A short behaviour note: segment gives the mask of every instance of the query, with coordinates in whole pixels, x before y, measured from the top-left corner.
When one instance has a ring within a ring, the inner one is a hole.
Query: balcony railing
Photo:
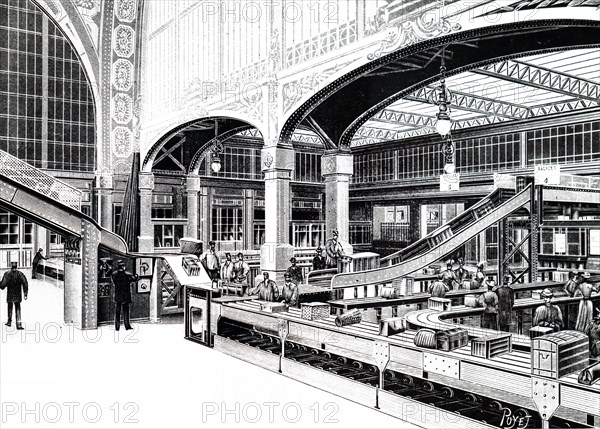
[[[4,151],[0,150],[0,174],[8,178],[16,181],[24,185],[30,189],[41,194],[49,197],[67,206],[81,211],[82,192],[75,188],[67,184],[21,160],[11,155]]]

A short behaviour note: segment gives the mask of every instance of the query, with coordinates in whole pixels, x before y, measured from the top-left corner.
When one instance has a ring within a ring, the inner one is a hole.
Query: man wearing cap
[[[39,248],[32,262],[32,279],[36,279],[37,269],[40,261],[43,260],[47,260],[47,258],[43,256],[43,248]]]
[[[581,277],[581,282],[577,283],[576,290],[581,291],[582,298],[579,304],[579,308],[575,330],[584,332],[586,328],[593,318],[593,304],[591,300],[591,296],[592,292],[600,292],[600,285],[593,286],[589,282],[591,277],[589,272],[584,272]]]
[[[248,264],[244,259],[244,256],[242,252],[237,253],[237,260],[233,266],[233,281],[237,283],[248,283],[248,275],[250,271],[250,268]]]
[[[498,323],[500,331],[509,332],[509,328],[512,320],[512,310],[514,303],[514,290],[509,286],[511,283],[511,277],[507,275],[504,278],[502,285],[492,290],[498,295]]]
[[[435,297],[444,298],[446,294],[449,290],[449,288],[446,283],[443,282],[443,273],[438,273],[438,279],[429,286],[428,290],[431,295],[431,297]]]
[[[250,295],[258,295],[258,299],[260,300],[273,302],[278,300],[279,296],[279,291],[277,286],[274,281],[269,279],[269,272],[263,272],[263,280],[256,287],[252,288],[249,292]]]
[[[224,281],[230,282],[233,278],[234,263],[231,258],[231,255],[228,251],[225,255],[226,259],[220,268],[220,278]]]
[[[112,274],[112,281],[114,285],[115,292],[114,295],[116,308],[115,317],[115,330],[119,331],[120,327],[121,311],[123,309],[123,317],[126,330],[132,329],[130,322],[130,312],[129,305],[132,301],[131,296],[131,283],[138,280],[137,274],[133,275],[125,271],[125,263],[122,259],[117,262],[117,271]]]
[[[209,249],[202,254],[199,259],[205,268],[211,280],[219,279],[220,262],[219,258],[215,249],[215,242],[210,240],[209,245]]]
[[[285,283],[282,292],[281,296],[282,302],[288,306],[297,307],[298,303],[299,295],[299,286],[294,281],[290,273],[286,272],[284,275]]]
[[[295,257],[291,257],[290,261],[292,265],[286,270],[286,274],[290,274],[291,276],[292,281],[298,284],[302,283],[303,279],[302,269],[298,266],[297,265],[297,261]]]
[[[322,270],[326,269],[326,261],[325,257],[322,256],[323,249],[319,246],[316,250],[316,255],[313,259],[312,262],[312,266],[313,270]]]
[[[460,284],[456,275],[456,274],[452,268],[453,266],[453,260],[451,259],[446,262],[447,268],[442,274],[442,281],[448,286],[449,290],[456,289],[458,288]]]
[[[17,329],[22,330],[21,312],[22,290],[24,295],[24,299],[27,300],[28,294],[28,283],[24,274],[17,269],[17,262],[11,262],[11,270],[5,273],[0,284],[0,289],[8,288],[7,293],[8,319],[6,326],[11,326],[13,310],[13,304],[15,309]]]
[[[553,297],[553,292],[548,288],[543,290],[541,295],[545,301],[545,304],[536,308],[533,319],[532,326],[552,327],[555,332],[562,330],[563,325],[562,313],[559,307],[550,303]]]
[[[479,298],[479,304],[484,307],[484,312],[482,316],[481,323],[481,327],[485,329],[491,329],[498,330],[497,322],[498,324],[497,312],[498,314],[498,296],[493,290],[497,283],[493,280],[487,282],[488,291],[482,294]]]
[[[331,239],[327,240],[325,247],[326,255],[326,264],[328,268],[337,268],[338,258],[343,257],[344,253],[341,243],[339,243],[338,238],[339,234],[337,230],[333,230]]]

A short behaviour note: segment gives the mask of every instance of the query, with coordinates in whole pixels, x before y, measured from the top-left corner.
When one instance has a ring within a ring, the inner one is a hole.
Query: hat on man
[[[488,280],[486,283],[489,289],[489,287],[493,287],[491,288],[495,287],[497,285],[495,280]]]
[[[332,229],[332,235],[334,236],[338,236],[339,234],[339,232],[338,231],[334,229],[333,231]]]
[[[211,241],[213,240],[209,241],[209,245],[215,245],[215,241]]]
[[[585,272],[582,274],[582,278],[586,279],[590,279],[591,276],[589,272]]]
[[[317,253],[322,253],[323,251],[323,249],[319,246],[316,250]]]
[[[291,273],[287,272],[284,274],[284,278],[288,279],[289,277],[291,280],[292,276]]]
[[[550,298],[554,296],[554,295],[551,289],[547,288],[546,288],[542,291],[541,296],[544,298]]]
[[[18,263],[16,261],[12,261],[11,264],[11,268],[16,268],[18,267]]]
[[[42,252],[43,250],[43,248],[39,248],[39,250],[37,251]]]
[[[119,260],[117,261],[117,265],[118,267],[122,266],[125,267],[126,264],[125,263],[123,260]]]
[[[239,257],[243,257],[244,256],[242,252],[240,252],[236,255]]]
[[[477,265],[478,268],[483,268],[485,265],[485,261],[480,261]]]
[[[297,261],[295,257],[292,257],[289,261],[292,263],[296,263]]]
[[[454,261],[451,259],[450,259],[446,261],[446,265],[449,266],[453,265]]]

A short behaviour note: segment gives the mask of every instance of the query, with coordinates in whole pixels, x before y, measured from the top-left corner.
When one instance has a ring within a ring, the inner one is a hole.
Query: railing
[[[10,179],[17,181],[32,190],[49,197],[67,206],[80,211],[81,209],[82,192],[75,188],[47,174],[27,163],[11,155],[4,151],[0,150],[0,174]]]
[[[395,223],[387,222],[385,223],[381,223],[380,228],[381,237],[381,241],[392,242],[404,242],[406,243],[410,241],[410,233],[411,225],[407,223],[402,224],[400,223]]]
[[[571,187],[579,189],[593,189],[600,190],[600,178],[596,177],[588,176],[580,176],[576,175],[560,174],[560,186]]]
[[[350,222],[349,229],[349,241],[351,245],[368,245],[372,243],[372,222]]]
[[[322,33],[307,40],[301,42],[286,50],[285,67],[290,67],[328,53],[350,44],[357,40],[357,22],[353,20],[337,27]]]

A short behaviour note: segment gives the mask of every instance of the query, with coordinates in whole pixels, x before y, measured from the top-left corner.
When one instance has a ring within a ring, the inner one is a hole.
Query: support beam
[[[484,66],[471,72],[543,90],[591,101],[597,104],[600,97],[600,85],[592,81],[527,63],[513,60],[507,60]]]
[[[194,239],[198,239],[199,221],[198,194],[200,190],[200,177],[193,175],[187,177],[186,185],[187,191],[187,217],[188,221],[187,232],[187,236]]]

